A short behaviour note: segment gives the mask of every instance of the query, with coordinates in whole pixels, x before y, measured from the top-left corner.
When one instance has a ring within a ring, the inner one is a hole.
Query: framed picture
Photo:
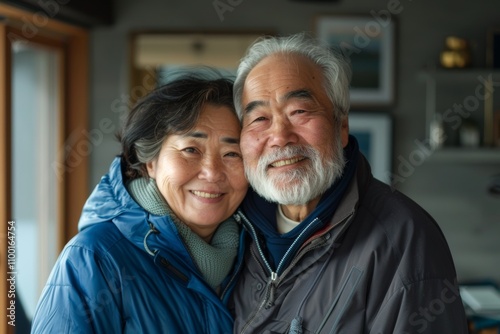
[[[498,110],[494,113],[493,122],[493,145],[499,147],[500,147],[500,110]]]
[[[492,68],[500,68],[500,28],[497,28],[488,30],[487,43],[487,65]]]
[[[389,115],[380,113],[356,112],[349,113],[349,133],[357,139],[360,150],[367,159],[370,164],[374,177],[388,184],[391,182],[392,148],[392,120]]]
[[[393,104],[395,96],[395,29],[396,24],[393,18],[383,20],[379,18],[377,19],[371,16],[347,15],[321,15],[316,18],[315,25],[316,34],[319,39],[332,48],[339,50],[350,58],[353,72],[351,87],[351,104],[353,108],[360,107],[367,108],[381,106],[388,106]]]
[[[192,70],[205,71],[207,66],[216,69],[223,75],[234,79],[239,62],[244,55],[247,49],[256,39],[266,35],[272,35],[272,33],[263,31],[236,32],[184,31],[133,31],[129,36],[130,55],[129,59],[130,79],[130,105],[153,89],[178,75],[180,70],[187,68]]]

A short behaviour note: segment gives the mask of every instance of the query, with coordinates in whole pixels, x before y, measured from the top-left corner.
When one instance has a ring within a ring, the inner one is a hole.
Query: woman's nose
[[[211,156],[204,158],[202,165],[200,173],[200,178],[207,180],[209,182],[219,182],[225,180],[225,175],[224,166],[220,158]]]

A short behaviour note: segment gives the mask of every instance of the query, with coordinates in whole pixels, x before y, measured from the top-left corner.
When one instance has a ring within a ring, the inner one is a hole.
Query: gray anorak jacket
[[[243,212],[239,213],[253,240],[246,255],[244,268],[229,306],[236,317],[234,333],[337,333],[350,334],[367,333],[374,334],[405,333],[468,334],[464,309],[458,290],[456,273],[450,251],[444,236],[433,218],[414,202],[396,190],[373,178],[367,162],[360,153],[356,172],[330,222],[316,232],[295,252],[288,253],[284,257],[291,256],[289,264],[279,275],[273,272],[268,261],[262,237]]]

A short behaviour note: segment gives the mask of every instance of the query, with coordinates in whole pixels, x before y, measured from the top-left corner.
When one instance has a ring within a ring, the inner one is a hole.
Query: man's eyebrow
[[[313,96],[309,90],[305,89],[300,89],[292,91],[286,93],[280,100],[285,101],[296,98],[301,99],[312,100]],[[253,101],[248,103],[245,107],[244,110],[244,114],[247,114],[252,112],[256,108],[261,106],[265,106],[269,105],[269,103],[264,101],[256,100],[258,101]]]
[[[285,94],[282,98],[283,101],[285,101],[296,98],[303,99],[313,99],[313,96],[309,90],[303,89],[299,89],[297,90],[291,91]]]
[[[268,103],[264,101],[256,100],[258,101],[253,101],[248,103],[245,107],[244,110],[244,114],[248,114],[258,107],[268,105]]]

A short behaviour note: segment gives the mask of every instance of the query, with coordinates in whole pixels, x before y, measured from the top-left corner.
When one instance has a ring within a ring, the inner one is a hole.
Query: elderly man
[[[247,178],[252,186],[238,214],[252,238],[242,275],[232,298],[231,306],[236,318],[234,333],[453,333],[467,333],[464,309],[458,292],[455,268],[446,240],[433,218],[414,202],[373,177],[368,162],[359,151],[356,139],[349,135],[348,117],[349,103],[350,64],[345,58],[302,34],[263,39],[254,44],[240,63],[234,87],[235,102],[242,124],[241,144]]]

